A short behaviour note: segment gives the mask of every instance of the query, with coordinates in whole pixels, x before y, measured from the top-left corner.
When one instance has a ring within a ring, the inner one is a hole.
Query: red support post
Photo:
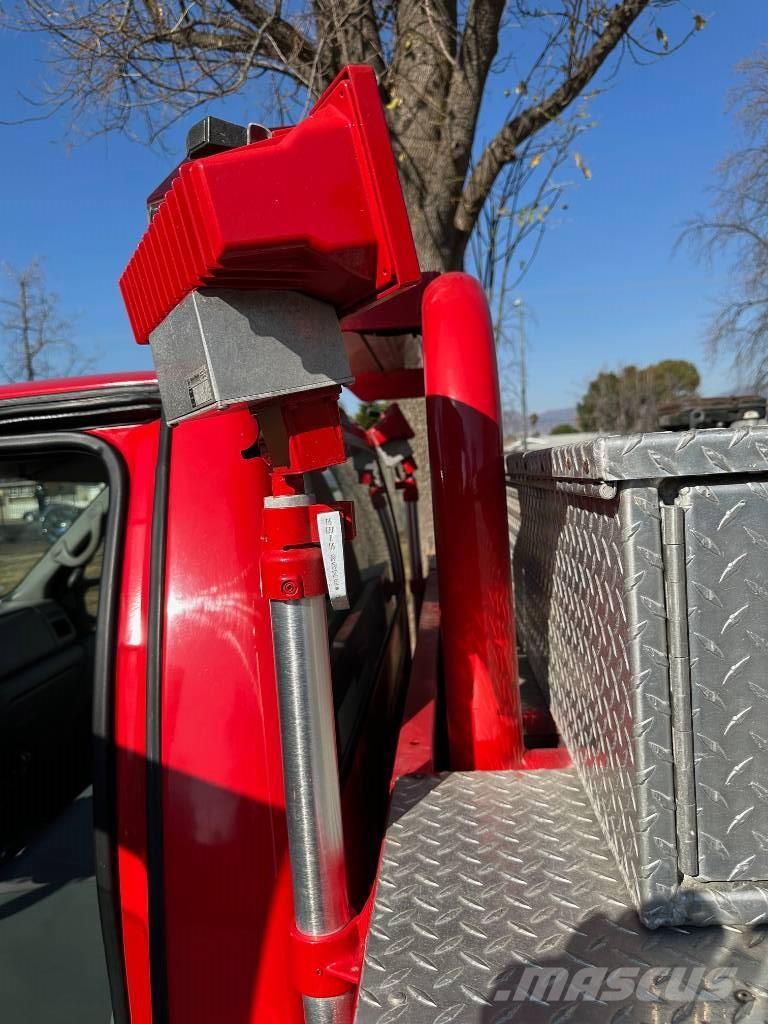
[[[493,332],[487,301],[479,282],[464,273],[448,273],[429,284],[423,299],[423,341],[425,386],[440,599],[446,709],[451,765],[452,769],[502,769],[523,767],[524,750],[517,667],[498,378]]]

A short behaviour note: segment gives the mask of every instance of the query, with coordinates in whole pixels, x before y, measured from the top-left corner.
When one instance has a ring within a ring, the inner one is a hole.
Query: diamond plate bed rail
[[[394,793],[364,965],[356,1024],[544,1024],[704,1024],[763,1024],[768,1018],[768,927],[646,928],[639,922],[576,771],[552,771],[461,773],[401,778]]]
[[[511,476],[541,477],[547,479],[568,479],[606,481],[637,480],[684,476],[706,476],[725,473],[768,473],[768,426],[759,425],[754,427],[705,429],[682,432],[662,432],[601,437],[589,442],[522,453],[512,453],[507,456],[507,470]]]
[[[768,920],[768,582],[768,430],[764,427],[604,438],[585,444],[508,457],[510,532],[513,555],[518,636],[564,738],[636,907],[649,927],[667,924],[751,923]]]

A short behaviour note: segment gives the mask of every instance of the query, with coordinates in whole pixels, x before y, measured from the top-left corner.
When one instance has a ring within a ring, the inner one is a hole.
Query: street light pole
[[[518,309],[519,325],[520,368],[521,410],[523,424],[522,435],[522,445],[523,451],[527,451],[527,432],[528,426],[527,403],[526,349],[526,341],[524,319],[524,308],[522,299],[517,298],[512,304]]]

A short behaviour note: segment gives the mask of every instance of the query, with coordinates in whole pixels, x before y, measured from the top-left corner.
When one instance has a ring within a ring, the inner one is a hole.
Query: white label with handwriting
[[[341,513],[337,511],[318,513],[317,525],[326,579],[332,608],[336,610],[344,610],[350,607],[347,593],[344,556],[344,531]]]

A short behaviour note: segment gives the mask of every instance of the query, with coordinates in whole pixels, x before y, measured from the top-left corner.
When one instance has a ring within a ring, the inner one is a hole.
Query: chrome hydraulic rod
[[[347,884],[325,594],[293,600],[270,600],[270,605],[278,694],[288,838],[296,929],[304,935],[316,938],[336,933],[349,923],[351,916]],[[351,1024],[355,995],[350,992],[328,997],[303,996],[306,1024]],[[299,496],[283,500],[294,505],[311,498]],[[274,508],[281,500],[273,498],[269,502]]]
[[[337,610],[349,609],[344,545],[355,537],[353,503],[346,501],[324,504],[305,492],[307,474],[346,460],[338,404],[339,387],[286,398],[257,412],[261,442],[271,461],[271,495],[265,497],[262,515],[261,590],[269,602],[275,665],[283,771],[286,824],[294,906],[294,924],[291,940],[294,984],[302,997],[306,1024],[352,1024],[357,977],[338,973],[339,958],[358,956],[358,930],[350,905],[346,866],[326,602]]]

